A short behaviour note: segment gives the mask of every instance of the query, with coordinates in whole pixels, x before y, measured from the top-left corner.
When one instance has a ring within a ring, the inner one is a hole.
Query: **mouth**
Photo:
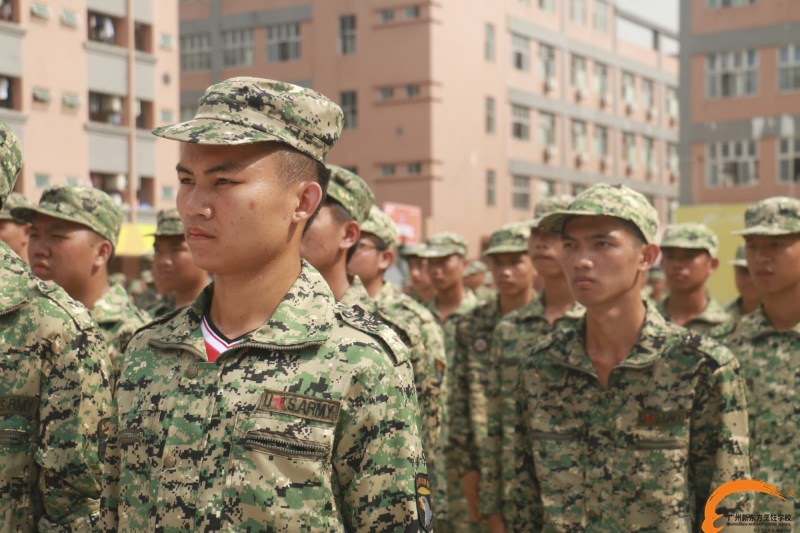
[[[31,265],[32,270],[37,271],[48,271],[49,267],[47,263],[40,262],[36,262]]]
[[[209,239],[214,237],[211,234],[204,230],[200,228],[196,227],[188,227],[185,232],[185,238],[188,240],[204,240]]]
[[[593,285],[596,282],[592,278],[584,276],[578,276],[573,279],[573,284],[575,288],[587,288]]]

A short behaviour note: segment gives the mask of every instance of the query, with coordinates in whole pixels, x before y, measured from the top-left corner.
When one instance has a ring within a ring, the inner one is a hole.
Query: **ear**
[[[642,248],[640,262],[640,271],[645,272],[651,268],[655,264],[658,259],[660,252],[658,245],[651,243],[649,244],[645,244]]]
[[[339,249],[349,249],[357,244],[361,236],[361,232],[359,224],[355,221],[351,220],[344,224],[344,234],[339,244]]]
[[[107,265],[110,259],[113,249],[110,242],[106,240],[101,240],[97,246],[93,263],[97,267],[101,267]]]
[[[308,181],[297,184],[297,197],[298,201],[292,214],[292,223],[300,223],[308,221],[316,211],[322,199],[322,190],[320,186],[317,182]]]
[[[715,257],[713,258],[711,258],[710,264],[712,274],[718,267],[719,265],[719,259]]]
[[[392,249],[388,249],[381,252],[379,256],[379,270],[384,271],[390,267],[394,264],[395,257],[395,253]]]

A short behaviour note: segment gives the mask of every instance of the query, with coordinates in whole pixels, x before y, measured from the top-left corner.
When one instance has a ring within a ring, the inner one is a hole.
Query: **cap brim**
[[[159,237],[160,236],[178,236],[185,237],[185,233],[183,232],[160,232],[156,232],[147,234],[147,236]]]
[[[457,249],[446,249],[428,249],[423,251],[419,253],[419,257],[426,258],[436,258],[447,257],[451,255],[457,255],[461,257],[465,257],[465,252],[461,250]]]
[[[566,220],[571,217],[578,216],[605,216],[601,213],[598,213],[594,211],[582,210],[559,210],[542,217],[539,221],[536,227],[548,231],[555,233],[561,233]]]
[[[747,268],[748,266],[747,261],[745,260],[731,260],[728,262],[730,266],[742,267]]]
[[[105,236],[102,235],[97,229],[90,226],[83,221],[77,220],[57,211],[51,210],[38,206],[34,208],[26,207],[21,207],[12,209],[12,215],[27,223],[32,222],[36,215],[43,215],[51,217],[80,225],[94,232],[110,242],[116,249],[116,244]]]
[[[800,233],[800,231],[794,231],[771,227],[769,226],[755,226],[753,227],[731,232],[732,234],[744,236],[755,235],[775,236],[795,234]]]
[[[502,245],[504,246],[499,246],[488,248],[482,254],[486,256],[497,254],[506,253],[527,253],[528,250],[527,245],[523,247],[522,246]]]
[[[252,127],[214,119],[199,118],[173,125],[155,128],[151,133],[156,136],[171,140],[191,143],[213,145],[236,145],[272,141],[285,142],[282,138],[270,133]]]

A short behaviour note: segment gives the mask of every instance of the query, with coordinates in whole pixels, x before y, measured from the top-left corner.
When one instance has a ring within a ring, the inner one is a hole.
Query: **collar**
[[[730,318],[730,314],[716,301],[707,294],[707,304],[701,313],[689,320],[684,327],[688,327],[691,323],[706,323],[712,325],[716,325],[725,322]],[[656,307],[660,314],[668,321],[672,320],[667,310],[667,303],[669,296],[656,303]]]
[[[125,312],[129,304],[129,298],[124,288],[120,285],[116,284],[112,284],[106,292],[95,303],[90,313],[92,317],[98,324],[109,323],[124,321],[127,316]]]
[[[366,288],[358,276],[355,275],[348,288],[342,296],[340,303],[348,307],[353,307],[358,306],[367,311],[372,312],[375,307],[375,303],[369,295]]]
[[[3,281],[0,285],[0,313],[20,306],[24,304],[28,301],[28,293],[30,289],[30,285],[35,282],[27,264],[16,255],[5,242],[0,241],[0,265],[3,271]],[[39,288],[46,288],[47,284],[43,281],[38,281]]]
[[[792,334],[800,337],[800,323],[796,324],[791,330],[780,332],[776,330],[766,315],[762,304],[757,309],[741,318],[739,327],[743,334],[746,338],[755,339],[763,336]]]

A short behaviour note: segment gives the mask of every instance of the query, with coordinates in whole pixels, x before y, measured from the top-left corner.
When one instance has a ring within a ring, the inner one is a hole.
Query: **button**
[[[197,365],[191,364],[187,369],[185,374],[189,379],[193,379],[196,378],[199,373],[199,369]]]
[[[163,462],[163,466],[168,469],[171,468],[175,467],[177,460],[174,455],[168,455],[164,458]]]
[[[44,281],[40,281],[38,284],[39,288],[43,291],[47,291],[48,290],[48,286],[47,285]]]

